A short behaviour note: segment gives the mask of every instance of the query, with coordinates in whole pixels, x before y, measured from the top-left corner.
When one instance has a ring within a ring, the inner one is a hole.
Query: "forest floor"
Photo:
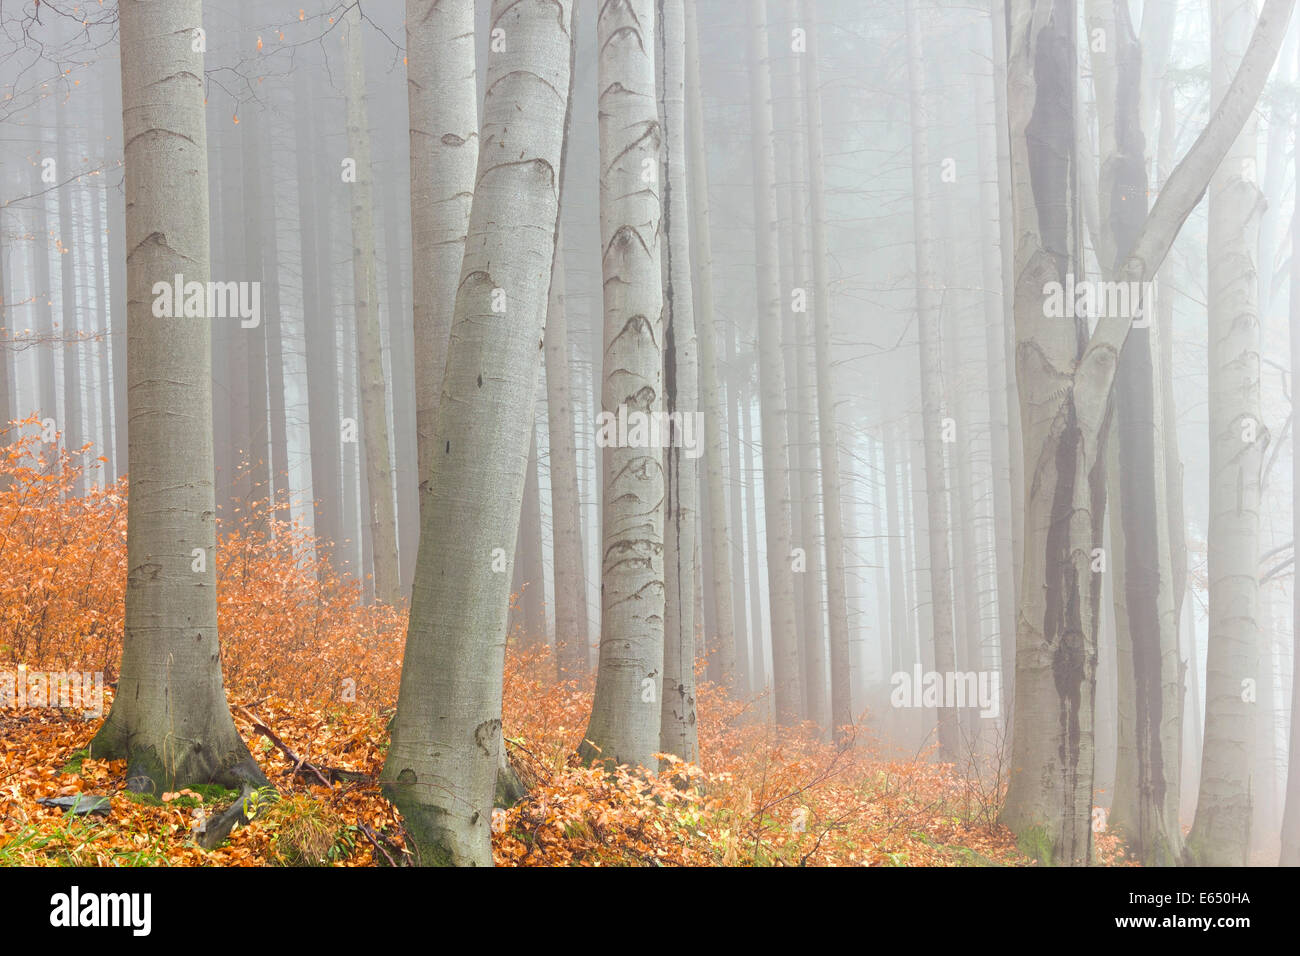
[[[303,528],[280,519],[263,504],[222,523],[216,572],[224,681],[237,727],[279,796],[258,801],[254,818],[213,851],[200,848],[194,834],[203,819],[231,804],[238,794],[208,786],[142,797],[125,789],[125,762],[90,759],[84,751],[101,721],[80,707],[0,707],[0,865],[187,866],[300,865],[378,866],[408,863],[401,820],[374,782],[384,763],[406,629],[403,609],[364,603],[359,585],[335,578]],[[866,724],[841,747],[818,740],[808,726],[777,730],[759,716],[767,701],[736,701],[708,681],[698,687],[699,766],[673,765],[659,775],[608,774],[579,766],[574,757],[589,715],[595,677],[560,684],[549,646],[526,648],[512,638],[506,666],[503,721],[509,760],[530,790],[523,801],[493,813],[493,850],[497,865],[778,865],[959,866],[1030,865],[1009,831],[995,822],[1006,775],[987,764],[960,771],[923,753],[899,761],[882,756]],[[65,455],[59,469],[12,446],[0,461],[0,677],[75,670],[103,674],[102,714],[108,714],[121,651],[125,578],[125,482],[80,488],[80,466]],[[73,814],[38,799],[106,796],[108,813]],[[1098,833],[1099,863],[1123,862],[1118,841]]]
[[[815,740],[804,729],[776,733],[708,684],[701,691],[702,765],[644,778],[582,769],[571,757],[585,724],[591,689],[578,684],[556,685],[535,675],[552,667],[548,651],[511,655],[506,723],[511,762],[530,787],[529,795],[510,809],[493,811],[493,850],[497,865],[773,865],[970,866],[1028,864],[1008,830],[992,822],[990,798],[946,766],[922,760],[897,762],[878,760],[861,740],[839,749]],[[237,726],[279,795],[216,850],[201,850],[192,832],[204,815],[225,808],[238,794],[215,787],[195,787],[151,797],[126,791],[125,762],[88,759],[84,749],[100,722],[68,708],[0,709],[0,865],[189,866],[296,865],[378,866],[404,863],[401,820],[374,782],[384,759],[391,708],[370,709],[343,702],[335,706],[236,688],[230,693]],[[38,798],[108,796],[108,812],[76,815],[37,803]],[[328,786],[288,754],[334,778]],[[670,779],[685,773],[695,786],[675,788]]]

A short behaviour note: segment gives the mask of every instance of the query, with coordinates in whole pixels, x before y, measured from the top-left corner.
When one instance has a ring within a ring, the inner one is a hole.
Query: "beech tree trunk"
[[[493,0],[492,21],[505,42],[490,51],[474,195],[453,318],[443,392],[436,419],[434,460],[421,516],[421,535],[392,744],[381,776],[385,794],[399,807],[423,865],[491,865],[490,820],[501,756],[502,685],[512,559],[518,533],[552,263],[556,245],[563,132],[570,101],[572,65],[572,0],[560,0],[556,7]]]
[[[662,100],[663,128],[661,137],[663,180],[661,236],[664,339],[663,401],[670,416],[669,447],[664,450],[666,504],[664,516],[664,571],[665,594],[663,691],[660,727],[660,749],[691,763],[698,759],[695,668],[697,619],[696,606],[699,507],[697,458],[700,444],[707,439],[696,426],[699,409],[699,363],[694,314],[690,248],[685,130],[686,36],[684,0],[656,0],[657,62]],[[696,449],[684,448],[682,427],[687,429]]]
[[[387,408],[387,389],[379,321],[373,221],[374,198],[367,115],[361,15],[359,6],[352,6],[344,14],[346,120],[350,157],[354,164],[355,180],[345,180],[350,198],[356,338],[356,356],[367,497],[363,499],[373,552],[374,593],[378,600],[391,604],[399,600],[400,590],[390,437]]]
[[[604,416],[656,415],[664,410],[664,323],[659,232],[661,227],[660,152],[662,135],[656,107],[654,6],[650,0],[603,5],[597,22],[600,166],[600,208],[604,297],[604,368],[602,406]],[[635,445],[630,435],[603,443],[602,616],[597,684],[588,731],[579,752],[584,761],[652,768],[660,737],[665,615],[664,502],[667,494],[663,451],[648,438]],[[682,581],[684,603],[690,603],[690,579]]]
[[[1194,865],[1230,866],[1247,864],[1250,843],[1257,701],[1261,639],[1258,572],[1262,462],[1269,435],[1262,421],[1260,385],[1260,331],[1256,263],[1259,224],[1265,201],[1255,181],[1256,122],[1252,113],[1211,181],[1209,193],[1208,281],[1209,451],[1210,507],[1207,539],[1209,598],[1205,728],[1200,785],[1195,819],[1187,840],[1187,860]],[[1212,11],[1211,92],[1216,102],[1228,95],[1229,80],[1242,61],[1252,24],[1254,3],[1215,4]]]
[[[127,788],[156,794],[194,783],[267,783],[234,726],[224,695],[217,623],[211,384],[211,320],[154,316],[154,283],[170,283],[179,272],[187,283],[209,281],[209,232],[203,55],[190,42],[202,19],[201,0],[179,0],[166,4],[129,0],[120,5],[125,163],[128,314],[127,368],[131,423],[129,434],[128,566],[122,663],[112,710],[87,749],[98,759],[127,759]]]
[[[410,134],[410,170],[417,447],[421,507],[423,511],[435,455],[434,434],[447,357],[449,339],[470,216],[479,146],[473,3],[442,3],[437,0],[406,0],[408,106]]]

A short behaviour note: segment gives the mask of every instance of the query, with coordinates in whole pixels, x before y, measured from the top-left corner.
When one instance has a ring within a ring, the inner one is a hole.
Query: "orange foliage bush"
[[[701,681],[698,691],[699,767],[667,760],[664,771],[603,773],[578,766],[574,754],[587,726],[595,677],[557,685],[551,648],[512,640],[505,673],[503,723],[510,759],[531,790],[523,802],[493,815],[494,856],[501,865],[949,865],[1022,862],[1008,833],[972,804],[972,783],[943,764],[882,760],[860,727],[842,747],[819,741],[809,727],[777,729],[765,720],[767,700],[735,701],[720,687]],[[307,528],[278,521],[263,501],[231,523],[220,521],[217,576],[224,679],[238,727],[277,788],[323,802],[323,819],[348,821],[350,835],[338,845],[357,847],[334,863],[363,866],[400,853],[401,823],[374,783],[387,747],[387,722],[395,703],[405,631],[405,609],[363,604],[359,582],[341,580],[319,556]],[[82,457],[65,453],[52,461],[38,442],[26,437],[0,452],[0,666],[104,671],[110,685],[120,658],[126,569],[126,480],[74,495]],[[85,759],[73,768],[63,764],[92,737],[96,724],[59,711],[0,712],[0,859],[7,844],[27,862],[120,863],[124,855],[183,865],[259,865],[274,855],[274,818],[237,830],[223,848],[205,853],[188,838],[195,814],[207,811],[199,794],[199,806],[143,805],[123,793],[124,763]],[[37,806],[35,798],[84,792],[112,793],[112,822],[71,846],[61,811]],[[284,752],[254,728],[254,717],[300,759],[353,774],[330,788],[299,773]],[[363,839],[366,830],[392,838],[383,851]],[[34,832],[55,840],[37,851]]]

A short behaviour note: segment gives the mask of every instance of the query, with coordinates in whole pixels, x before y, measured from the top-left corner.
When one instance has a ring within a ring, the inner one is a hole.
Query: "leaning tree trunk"
[[[448,344],[471,209],[479,145],[473,3],[441,3],[436,0],[406,0],[408,106],[410,135],[410,170],[417,449],[421,506],[423,510],[435,454],[434,433],[447,356]]]
[[[1186,848],[1190,864],[1219,866],[1246,865],[1249,853],[1256,712],[1254,685],[1259,679],[1260,644],[1258,567],[1262,460],[1269,436],[1262,422],[1260,382],[1260,332],[1256,270],[1257,238],[1264,200],[1252,174],[1256,156],[1256,124],[1252,115],[1211,182],[1209,196],[1208,271],[1209,463],[1210,495],[1208,546],[1209,615],[1206,684],[1206,714],[1200,785],[1196,813]],[[1217,102],[1226,95],[1230,78],[1242,58],[1251,26],[1254,3],[1214,4],[1212,20],[1212,94]]]
[[[809,185],[811,200],[811,250],[813,270],[814,346],[816,376],[818,436],[828,605],[831,685],[830,713],[832,728],[838,741],[853,719],[850,673],[848,617],[847,613],[844,526],[831,349],[831,319],[826,232],[826,195],[822,111],[816,24],[811,0],[803,0],[802,7],[807,44],[803,59],[803,91],[807,100]]]
[[[360,7],[354,4],[344,15],[346,120],[352,175],[348,182],[351,212],[357,372],[368,498],[368,523],[373,552],[374,595],[384,603],[394,604],[400,596],[395,507],[386,396],[387,390],[378,313],[377,281],[374,249],[373,188],[365,89],[363,41]]]
[[[529,447],[559,209],[559,178],[563,133],[570,100],[572,0],[558,0],[558,9],[494,0],[492,19],[505,32],[506,46],[489,54],[477,176],[452,328],[443,390],[448,400],[439,404],[431,475],[421,516],[421,535],[392,744],[381,777],[386,794],[401,810],[422,864],[491,865],[490,820],[500,758],[503,670],[510,582]]]
[[[703,448],[709,523],[712,545],[707,573],[714,602],[714,646],[710,649],[722,684],[733,691],[747,691],[747,659],[741,654],[741,674],[738,679],[736,606],[733,588],[732,554],[739,528],[728,521],[723,464],[723,412],[719,385],[717,339],[714,315],[711,238],[709,216],[707,160],[695,3],[685,3],[687,78],[686,97],[689,132],[689,204],[695,260],[694,276],[699,305],[696,323],[699,345],[699,375],[700,407],[704,416]]]
[[[698,758],[695,674],[696,627],[695,594],[699,514],[697,456],[705,437],[695,425],[699,412],[699,365],[693,306],[686,174],[685,117],[685,27],[684,0],[657,0],[658,60],[663,117],[662,254],[664,341],[663,389],[671,440],[664,453],[666,497],[664,520],[665,603],[663,692],[660,727],[660,750],[692,763]],[[681,428],[688,428],[694,450],[683,446]]]
[[[748,28],[751,120],[753,137],[756,267],[758,286],[758,340],[764,511],[766,526],[775,715],[780,724],[798,723],[801,709],[800,673],[791,547],[792,527],[787,436],[786,385],[781,342],[782,313],[779,277],[778,225],[766,0],[751,0]]]
[[[602,391],[602,422],[628,415],[658,416],[663,408],[663,293],[660,268],[660,127],[656,107],[654,7],[651,0],[630,0],[602,6],[597,23],[602,264],[604,283],[604,379]],[[580,753],[584,761],[654,768],[654,754],[660,745],[661,680],[664,663],[665,570],[664,565],[664,455],[651,440],[633,445],[630,425],[626,442],[602,437],[604,467],[601,628],[597,684],[590,722]],[[690,580],[681,583],[689,596]]]
[[[933,618],[934,670],[943,676],[954,671],[953,588],[950,570],[949,506],[942,441],[945,414],[942,363],[942,346],[931,218],[931,177],[935,174],[929,163],[924,92],[922,41],[915,0],[906,0],[911,129],[913,203],[920,372],[931,595]],[[956,708],[944,700],[938,711],[938,740],[941,760],[956,760],[960,744]]]
[[[121,4],[119,17],[122,57],[128,299],[128,390],[131,418],[129,437],[128,566],[122,663],[112,710],[88,749],[98,759],[127,759],[127,789],[155,794],[193,783],[267,783],[234,726],[223,690],[217,622],[212,427],[210,318],[157,317],[152,309],[155,283],[170,283],[177,273],[188,283],[209,281],[209,232],[203,54],[194,50],[190,39],[201,24],[201,0],[178,0],[168,5],[131,0]]]

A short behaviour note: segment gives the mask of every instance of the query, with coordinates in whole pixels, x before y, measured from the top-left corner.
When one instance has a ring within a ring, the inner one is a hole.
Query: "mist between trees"
[[[8,450],[0,490],[13,506],[66,460],[93,463],[53,497],[60,507],[129,479],[119,657],[108,663],[111,704],[88,745],[91,758],[123,760],[132,789],[269,784],[232,717],[218,624],[218,542],[237,525],[406,622],[378,789],[400,812],[410,856],[420,863],[491,864],[493,807],[528,798],[502,724],[507,654],[550,648],[540,696],[572,683],[591,693],[574,761],[640,773],[700,762],[701,684],[746,704],[740,724],[775,726],[848,754],[869,734],[882,757],[947,765],[943,772],[984,787],[1021,854],[1047,864],[1090,865],[1103,834],[1146,865],[1300,865],[1300,729],[1297,708],[1293,376],[1300,354],[1300,232],[1295,221],[1300,38],[1291,0],[469,0],[105,3],[47,0],[0,5],[0,440]],[[13,614],[0,637],[0,667],[98,672],[100,660],[35,660],[42,625]]]

